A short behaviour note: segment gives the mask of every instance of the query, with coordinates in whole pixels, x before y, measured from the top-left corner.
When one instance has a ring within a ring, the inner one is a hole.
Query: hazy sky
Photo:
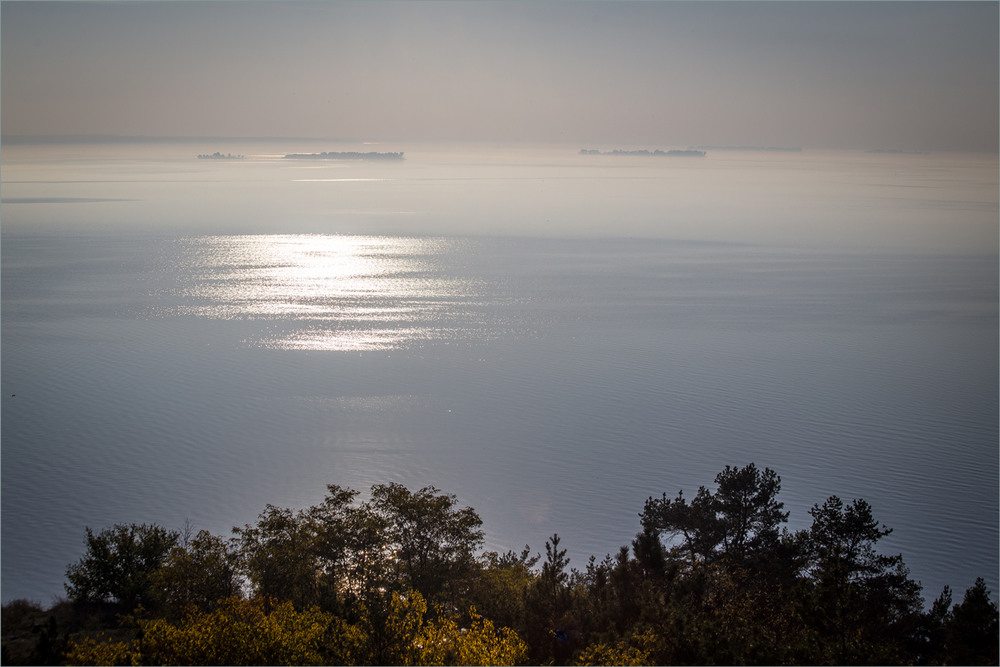
[[[0,79],[3,135],[80,134],[235,136],[292,136],[410,140],[468,139],[563,142],[597,146],[767,145],[924,150],[998,150],[999,3],[995,2],[416,2],[2,2]]]

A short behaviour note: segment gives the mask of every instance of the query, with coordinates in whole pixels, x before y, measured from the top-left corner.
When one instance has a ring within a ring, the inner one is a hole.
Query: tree
[[[526,621],[526,597],[538,576],[532,569],[540,558],[539,554],[531,555],[529,547],[525,546],[524,550],[518,555],[511,551],[501,555],[496,552],[486,552],[480,558],[478,573],[471,578],[471,587],[463,602],[463,607],[467,604],[481,611],[483,615],[501,626],[516,627],[523,627]]]
[[[28,656],[29,645],[5,632],[3,662],[60,660],[67,639],[88,636],[99,627],[112,630],[111,638],[83,639],[69,648],[68,660],[90,664],[211,663],[250,664],[559,664],[580,663],[659,664],[953,664],[996,663],[1000,614],[981,578],[953,608],[950,588],[923,614],[919,583],[912,581],[900,555],[880,554],[879,542],[892,531],[874,518],[871,506],[861,499],[846,503],[834,495],[812,508],[809,530],[778,532],[787,515],[777,497],[781,482],[773,471],[728,467],[716,476],[714,489],[700,488],[694,498],[649,498],[641,515],[643,528],[631,544],[597,562],[592,556],[584,573],[572,568],[557,533],[545,543],[544,560],[530,551],[473,555],[482,542],[481,519],[433,486],[413,492],[398,484],[373,485],[369,501],[357,502],[358,492],[331,484],[322,503],[301,512],[268,505],[255,523],[237,529],[229,542],[202,530],[194,539],[153,526],[120,525],[89,536],[87,556],[67,569],[67,588],[76,600],[102,600],[143,607],[112,625],[120,606],[71,606],[68,625],[37,627],[36,652]],[[4,609],[4,626],[14,624],[18,607],[32,618],[36,610],[22,602]],[[239,597],[245,586],[253,593],[249,601]]]
[[[826,658],[838,663],[863,661],[896,662],[905,644],[915,644],[912,634],[919,631],[922,602],[919,584],[911,580],[900,555],[882,555],[876,551],[875,544],[893,531],[874,520],[870,505],[860,498],[847,505],[837,496],[831,496],[822,506],[816,505],[810,510],[813,520],[808,537],[812,575],[815,585],[812,615],[819,631],[832,639],[831,654]]]
[[[686,553],[692,564],[699,560],[712,561],[724,556],[739,564],[745,564],[765,553],[779,541],[779,525],[787,521],[788,512],[782,512],[783,504],[776,499],[780,488],[780,479],[774,471],[768,468],[761,471],[752,462],[743,468],[727,467],[715,477],[717,489],[714,493],[702,486],[690,504],[685,499],[681,490],[674,500],[668,500],[665,493],[661,499],[649,497],[640,516],[644,530],[682,539],[681,551]]]
[[[449,602],[454,610],[467,577],[475,570],[474,552],[482,544],[481,518],[470,508],[457,509],[455,497],[430,486],[413,493],[400,484],[373,485],[369,502],[354,505],[358,492],[331,484],[323,503],[298,513],[268,505],[256,524],[234,529],[242,570],[260,597],[291,600],[300,609],[319,603],[329,610],[344,613],[363,600],[377,606],[376,598],[386,590],[401,592],[413,589],[437,603]]]
[[[437,603],[447,602],[454,608],[464,579],[474,570],[475,552],[483,542],[482,520],[472,508],[455,509],[456,499],[454,495],[442,493],[434,487],[426,487],[414,493],[401,484],[373,485],[370,504],[371,511],[384,522],[386,547],[392,554],[393,576],[397,590],[413,589],[422,593],[425,598]]]
[[[162,565],[152,576],[152,583],[157,601],[173,614],[178,614],[191,605],[203,611],[213,610],[219,601],[240,595],[240,587],[236,567],[236,556],[222,538],[203,530],[185,544],[173,547]]]
[[[944,623],[944,640],[946,651],[946,664],[957,665],[980,665],[997,664],[1000,659],[1000,622],[997,603],[990,599],[990,592],[982,578],[977,578],[975,584],[966,591],[962,602],[952,608]]]
[[[411,590],[402,594],[395,592],[370,597],[362,604],[360,620],[358,624],[361,640],[360,645],[362,650],[354,656],[355,664],[382,665],[407,665],[416,664],[418,651],[416,637],[424,623],[427,607],[425,600],[419,592]]]
[[[560,538],[556,533],[545,544],[545,556],[540,573],[526,593],[526,617],[522,635],[530,646],[529,660],[534,664],[552,662],[563,664],[572,653],[576,624],[570,613],[572,604],[570,585],[570,573],[566,571],[570,560],[566,555],[566,549],[560,549]]]
[[[328,485],[328,491],[322,503],[309,509],[308,513],[315,535],[314,546],[315,565],[320,575],[320,602],[324,609],[342,613],[356,601],[377,592],[385,583],[386,563],[388,559],[385,542],[386,524],[365,505],[358,507],[353,504],[359,492],[336,485]]]
[[[303,609],[318,602],[318,566],[315,552],[316,542],[316,530],[308,514],[302,511],[296,513],[289,509],[279,508],[268,504],[259,516],[256,526],[247,525],[242,528],[234,527],[235,545],[238,549],[240,569],[253,585],[255,594],[265,600],[275,599],[291,601],[297,608]]]
[[[860,498],[847,506],[838,496],[832,496],[821,506],[816,504],[809,512],[814,519],[810,530],[810,540],[816,575],[841,584],[848,583],[880,572],[893,560],[877,554],[873,545],[893,531],[873,519],[871,506]]]
[[[760,554],[768,551],[777,543],[779,536],[779,525],[787,521],[789,513],[782,511],[783,503],[776,500],[780,489],[780,477],[769,467],[760,472],[752,462],[741,469],[728,466],[714,479],[718,487],[714,497],[713,508],[720,523],[720,533],[724,554],[739,563],[746,562],[748,554]]]
[[[655,531],[648,529],[643,529],[632,542],[632,550],[645,580],[661,580],[666,574],[666,555],[662,544]]]
[[[172,548],[177,544],[180,534],[155,525],[133,524],[118,524],[95,535],[90,528],[86,528],[87,552],[81,560],[69,566],[66,573],[68,581],[65,587],[70,599],[77,602],[116,602],[127,608],[152,602],[152,576],[162,565]]]
[[[571,560],[566,557],[567,549],[559,549],[560,539],[558,534],[554,534],[545,544],[546,559],[542,566],[540,582],[549,596],[555,601],[566,584],[569,575],[565,570]]]

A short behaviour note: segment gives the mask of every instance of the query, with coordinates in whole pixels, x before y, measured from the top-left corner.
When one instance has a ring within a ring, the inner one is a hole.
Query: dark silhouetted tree
[[[525,546],[519,555],[510,550],[502,555],[495,552],[487,552],[480,557],[478,574],[471,579],[471,588],[462,605],[474,607],[485,617],[493,620],[497,625],[523,629],[526,623],[527,605],[527,595],[537,578],[537,573],[532,569],[541,557],[537,554],[531,555],[529,547]]]
[[[952,608],[944,623],[945,664],[954,665],[996,665],[1000,659],[1000,620],[997,603],[990,599],[990,592],[982,578],[978,578],[973,586],[966,590],[963,601]]]
[[[812,616],[819,631],[830,639],[828,654],[823,659],[842,664],[861,662],[898,662],[906,645],[914,642],[913,633],[919,632],[922,603],[919,584],[911,580],[900,555],[882,555],[875,550],[876,543],[893,531],[874,520],[870,505],[860,498],[847,505],[838,497],[832,495],[822,506],[816,504],[810,511],[814,521],[809,531],[809,547],[811,555],[811,574],[815,583]]]
[[[290,601],[300,610],[318,602],[318,569],[316,555],[316,532],[314,524],[306,512],[280,508],[268,504],[255,525],[247,525],[242,528],[234,527],[234,545],[238,552],[240,570],[253,586],[253,594],[264,600],[266,606],[271,599]]]
[[[721,539],[720,528],[714,512],[712,495],[706,487],[701,487],[689,505],[681,490],[673,500],[668,500],[665,492],[661,499],[649,498],[640,516],[644,530],[666,535],[669,543],[672,538],[681,538],[681,544],[672,549],[685,554],[692,564],[700,560],[708,560],[714,555],[715,549]]]
[[[768,468],[760,471],[751,463],[740,469],[728,465],[715,479],[718,486],[714,496],[713,508],[721,525],[720,530],[723,554],[740,563],[745,562],[749,554],[759,554],[770,550],[777,544],[780,524],[786,522],[789,513],[782,511],[784,505],[776,499],[780,489],[780,479],[774,471]]]
[[[776,499],[780,488],[780,479],[773,470],[766,468],[761,471],[751,462],[743,468],[727,467],[715,477],[717,489],[714,493],[702,486],[689,505],[680,491],[675,499],[669,501],[665,493],[662,498],[649,498],[640,516],[644,530],[664,534],[669,538],[681,538],[680,550],[694,563],[699,560],[712,561],[723,556],[742,564],[769,550],[778,542],[780,525],[786,521],[789,513],[782,511],[783,504]]]
[[[77,602],[116,602],[127,608],[153,602],[151,580],[152,574],[159,569],[180,538],[180,534],[155,525],[118,524],[95,535],[90,528],[86,528],[86,553],[80,561],[69,566],[66,573],[68,582],[65,587],[70,599]]]
[[[207,531],[203,530],[185,544],[173,547],[160,568],[153,574],[152,581],[156,599],[165,609],[175,616],[183,612],[191,605],[202,611],[212,611],[221,600],[238,596],[240,592],[240,584],[237,574],[237,555],[231,551],[227,542]]]
[[[433,604],[447,603],[453,612],[458,599],[467,583],[466,579],[475,569],[476,552],[483,542],[482,520],[472,508],[457,508],[455,495],[442,493],[434,487],[426,487],[414,493],[398,483],[372,486],[370,509],[385,527],[385,546],[392,555],[391,563],[396,590],[415,589]]]

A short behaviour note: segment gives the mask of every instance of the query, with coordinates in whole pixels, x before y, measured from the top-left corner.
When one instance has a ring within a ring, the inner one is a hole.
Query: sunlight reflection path
[[[264,320],[278,323],[271,331],[251,337],[247,344],[274,349],[345,350],[355,351],[401,349],[431,341],[489,340],[510,332],[510,323],[497,320],[497,306],[512,301],[480,276],[464,275],[460,267],[449,265],[449,258],[468,255],[454,250],[471,242],[453,239],[324,235],[197,236],[183,239],[177,255],[171,260],[180,275],[191,276],[171,293],[179,300],[175,314],[222,320]]]

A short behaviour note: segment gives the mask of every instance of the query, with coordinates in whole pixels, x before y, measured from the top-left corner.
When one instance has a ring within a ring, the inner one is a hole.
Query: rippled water
[[[2,597],[48,600],[60,592],[66,565],[82,555],[84,528],[136,521],[179,527],[186,521],[220,534],[254,519],[267,503],[298,508],[317,502],[330,482],[363,490],[383,482],[438,486],[480,511],[490,549],[543,549],[545,539],[558,531],[576,568],[629,542],[639,528],[637,515],[648,496],[707,486],[722,467],[753,462],[777,470],[792,528],[808,526],[808,508],[831,494],[869,499],[879,519],[894,529],[884,548],[902,555],[931,598],[946,584],[962,591],[981,575],[998,591],[998,266],[996,253],[832,251],[823,246],[632,239],[504,237],[385,233],[193,233],[188,225],[121,230],[72,222],[103,203],[5,203],[2,248]],[[135,192],[103,183],[93,191],[66,186],[74,197],[129,199]],[[32,222],[42,209],[63,225],[57,234]],[[158,172],[141,180],[141,188],[175,188]],[[16,200],[41,196],[32,186],[9,192]],[[386,202],[393,211],[415,209],[414,200]]]
[[[404,349],[430,341],[485,341],[502,333],[514,333],[496,310],[508,297],[493,293],[493,286],[485,276],[455,274],[446,263],[469,260],[461,255],[470,243],[439,238],[311,235],[257,235],[185,238],[178,241],[162,259],[185,283],[173,291],[184,299],[169,312],[158,309],[156,315],[175,314],[226,320],[289,320],[294,326],[281,333],[266,332],[246,342],[250,345],[275,349],[302,350],[366,351]]]

